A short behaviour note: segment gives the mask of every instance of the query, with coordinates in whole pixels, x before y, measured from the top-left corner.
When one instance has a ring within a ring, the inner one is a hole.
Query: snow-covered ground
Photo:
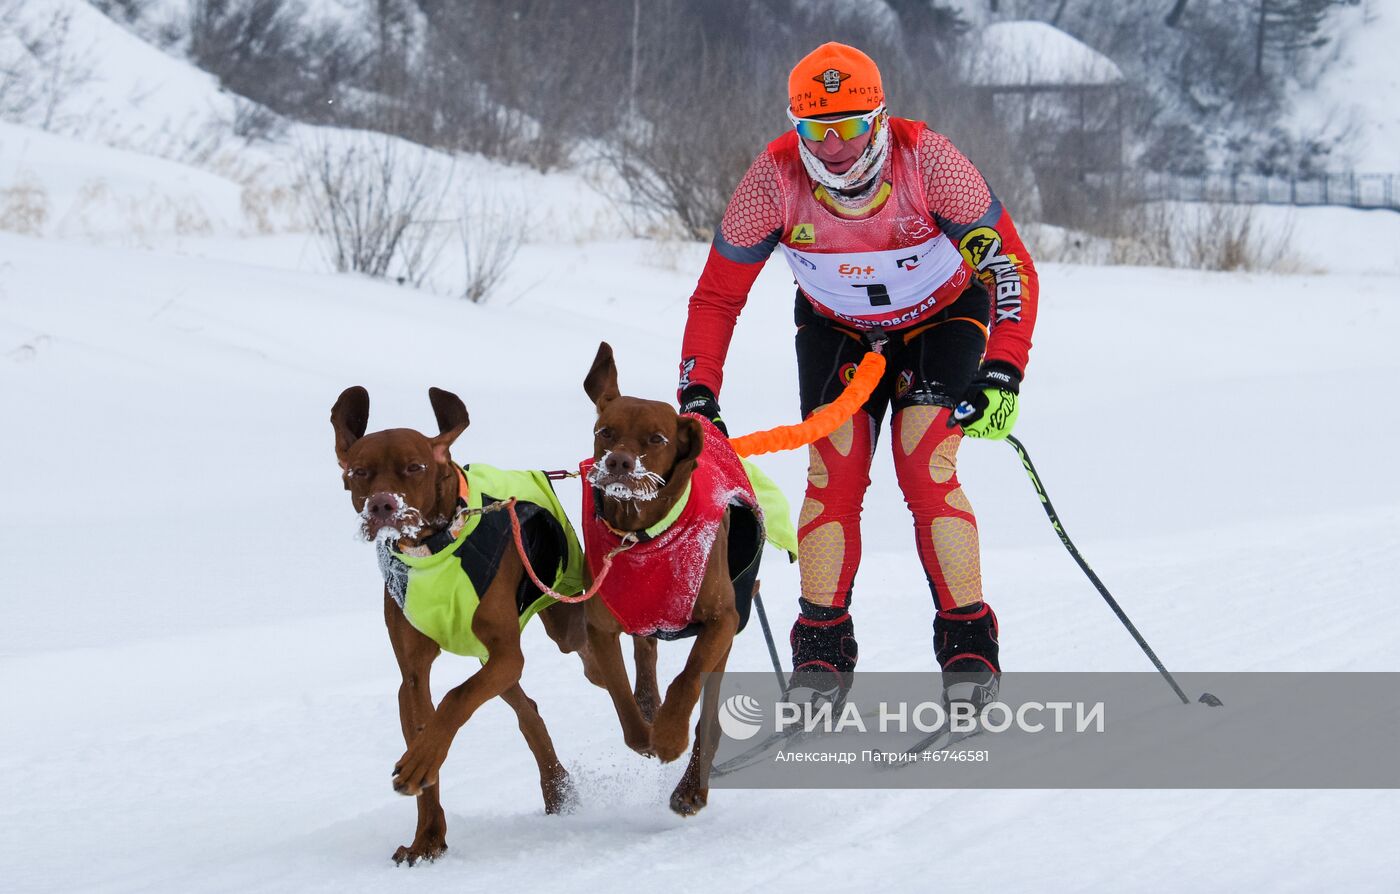
[[[403,750],[396,713],[397,673],[382,626],[379,575],[338,478],[327,414],[341,388],[361,383],[371,390],[371,427],[431,427],[430,384],[457,391],[473,416],[455,457],[514,467],[569,467],[590,449],[592,412],[580,384],[600,338],[615,345],[624,392],[670,398],[686,305],[706,247],[630,240],[579,178],[513,174],[512,194],[528,200],[561,189],[566,210],[541,219],[497,294],[485,305],[332,273],[304,233],[253,236],[225,174],[119,140],[66,140],[7,125],[0,129],[0,191],[25,167],[58,208],[32,236],[0,231],[0,457],[11,514],[0,521],[0,717],[0,888],[7,891],[586,890],[680,884],[703,890],[1308,890],[1400,888],[1400,805],[1392,791],[716,791],[700,816],[682,821],[664,805],[681,767],[646,761],[623,748],[609,699],[531,625],[524,679],[582,793],[576,814],[543,817],[532,762],[504,705],[489,703],[460,734],[442,777],[452,851],[434,866],[396,869],[387,858],[412,836],[413,804],[391,792],[389,769]],[[1393,345],[1400,323],[1393,215],[1300,211],[1292,224],[1321,274],[1292,276],[1042,265],[1042,313],[1018,427],[1071,534],[1169,666],[1178,671],[1397,671],[1400,483],[1389,467],[1400,425],[1387,388],[1400,367]],[[981,522],[988,595],[1001,617],[1004,664],[1016,670],[1143,670],[1149,665],[1060,547],[1009,447],[968,442],[961,472]],[[864,562],[854,602],[864,670],[931,670],[930,603],[884,444],[867,501]],[[790,277],[775,264],[762,274],[735,336],[724,395],[725,418],[740,432],[795,419]],[[150,225],[139,239],[123,239],[122,202],[89,205],[84,228],[54,223],[96,171],[117,195],[181,194],[211,212],[208,229]],[[763,587],[781,634],[794,613],[796,570],[769,555]],[[760,461],[798,503],[806,457],[787,453]],[[734,669],[764,670],[767,653],[756,625],[736,642]],[[438,696],[473,670],[473,662],[443,657],[432,682]],[[151,82],[132,48],[107,75]],[[684,647],[662,648],[662,674],[677,670]],[[559,490],[576,512],[577,484]],[[1376,265],[1354,263],[1370,243]]]
[[[545,818],[510,712],[489,704],[460,736],[442,779],[454,850],[435,867],[394,871],[386,858],[411,830],[413,806],[389,790],[389,768],[402,750],[395,715],[396,673],[382,626],[377,572],[339,483],[327,413],[338,391],[359,382],[372,391],[372,427],[431,426],[427,385],[457,390],[473,415],[457,456],[518,467],[567,467],[589,450],[591,410],[579,384],[600,338],[617,347],[624,389],[664,399],[672,387],[678,334],[702,247],[683,247],[668,270],[647,242],[529,248],[497,303],[481,307],[374,282],[173,253],[92,246],[0,234],[0,405],[11,516],[0,525],[5,567],[0,759],[7,778],[0,874],[14,891],[456,889],[464,886],[598,888],[650,871],[739,890],[806,890],[838,866],[852,885],[914,891],[964,871],[996,889],[1228,889],[1344,883],[1367,891],[1394,888],[1400,869],[1389,840],[1400,813],[1392,792],[716,792],[702,816],[682,822],[663,803],[680,767],[651,764],[623,749],[608,700],[532,626],[525,679],[584,794],[577,815]],[[1180,670],[1395,670],[1400,490],[1387,459],[1400,427],[1381,390],[1398,369],[1390,343],[1400,324],[1395,278],[1237,276],[1046,266],[1044,309],[1020,427],[1072,534],[1171,667]],[[989,593],[1002,618],[1005,665],[1022,670],[1144,669],[1146,662],[1060,549],[1009,448],[974,442],[963,450],[963,476],[981,519]],[[869,500],[856,605],[864,669],[930,669],[929,604],[888,460],[882,452]],[[728,373],[725,416],[744,431],[794,418],[787,275],[770,267],[741,321]],[[763,588],[785,627],[796,583],[792,568],[770,560]],[[788,454],[764,462],[794,499],[800,496],[804,459]],[[756,628],[739,640],[734,666],[761,671],[768,660]],[[470,671],[471,663],[445,657],[433,681],[439,694]],[[663,670],[675,670],[682,649],[663,649]]]

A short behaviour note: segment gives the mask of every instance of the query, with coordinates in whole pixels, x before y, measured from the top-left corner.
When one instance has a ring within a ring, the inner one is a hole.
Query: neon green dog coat
[[[412,626],[436,642],[445,651],[486,661],[489,652],[471,628],[481,595],[487,591],[495,577],[505,550],[515,548],[508,512],[502,511],[468,516],[454,539],[440,534],[441,543],[427,542],[424,556],[402,553],[386,540],[379,543],[380,566],[389,595],[399,604]],[[546,476],[542,472],[505,470],[478,464],[462,467],[469,487],[464,506],[459,500],[459,509],[478,509],[483,505],[515,497],[528,561],[542,581],[561,594],[574,595],[582,591],[582,554],[574,531]],[[524,575],[515,595],[521,630],[532,616],[554,603]]]

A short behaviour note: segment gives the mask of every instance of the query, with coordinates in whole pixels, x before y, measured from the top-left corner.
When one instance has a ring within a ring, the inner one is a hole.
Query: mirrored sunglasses
[[[799,118],[793,115],[789,108],[788,115],[798,134],[802,138],[818,142],[822,141],[828,132],[834,131],[839,139],[846,141],[856,138],[871,130],[884,110],[883,106],[870,112],[836,119],[827,119]]]

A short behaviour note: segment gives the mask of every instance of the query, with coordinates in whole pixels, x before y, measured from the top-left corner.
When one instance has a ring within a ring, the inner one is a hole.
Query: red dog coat
[[[759,515],[758,502],[742,463],[725,436],[706,419],[692,415],[704,430],[703,446],[692,476],[684,508],[677,520],[660,532],[642,533],[640,542],[617,554],[598,594],[628,635],[641,635],[679,631],[689,625],[705,570],[726,507],[741,505]],[[601,570],[603,558],[621,544],[622,538],[600,517],[595,488],[584,483],[583,492],[583,529],[586,558],[595,581]],[[580,470],[586,476],[594,464],[592,459],[582,462]]]

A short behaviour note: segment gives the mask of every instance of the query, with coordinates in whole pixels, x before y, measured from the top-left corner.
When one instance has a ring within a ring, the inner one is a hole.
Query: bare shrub
[[[1037,261],[1078,264],[1150,266],[1217,271],[1262,271],[1292,273],[1306,268],[1292,253],[1293,222],[1272,230],[1255,206],[1173,202],[1154,202],[1126,206],[1115,222],[1117,230],[1109,235],[1043,224],[1030,224],[1023,233],[1029,244],[1034,244]]]
[[[42,235],[48,217],[49,203],[47,193],[42,184],[30,172],[22,172],[10,185],[0,190],[0,229],[35,236]]]
[[[277,231],[280,223],[288,217],[287,209],[297,206],[297,199],[292,190],[280,185],[275,185],[270,188],[258,183],[249,183],[245,182],[241,191],[241,207],[246,219],[252,222],[254,230],[260,234],[269,234]]]
[[[1113,240],[1109,263],[1224,271],[1274,271],[1294,269],[1298,264],[1290,257],[1291,225],[1275,232],[1267,232],[1253,207],[1202,203],[1151,203],[1138,206],[1125,216],[1125,234]]]
[[[760,135],[741,148],[733,139],[717,136],[690,139],[670,121],[640,123],[602,147],[601,156],[617,175],[610,182],[622,184],[623,194],[611,197],[627,208],[635,231],[643,232],[665,226],[656,220],[656,215],[673,220],[690,239],[709,239],[721,218],[730,197],[747,168],[767,141]]]
[[[1292,232],[1291,225],[1276,233],[1267,232],[1254,206],[1207,205],[1202,208],[1194,230],[1186,240],[1189,264],[1193,269],[1253,271],[1277,270],[1294,265],[1288,255]]]
[[[477,193],[464,200],[459,228],[465,265],[465,279],[462,297],[475,303],[483,303],[506,273],[523,243],[528,224],[520,211],[512,207],[498,195]]]
[[[398,281],[417,287],[423,286],[435,269],[448,238],[446,227],[452,222],[434,219],[412,222],[401,243]]]
[[[286,164],[278,158],[258,158],[247,152],[232,152],[219,154],[207,165],[210,171],[238,183],[240,187],[240,204],[244,219],[254,232],[265,235],[280,232],[305,232],[312,227],[305,198],[298,163]]]
[[[401,154],[400,143],[393,138],[360,136],[333,140],[325,139],[300,153],[298,185],[308,216],[336,270],[357,272],[376,277],[387,277],[397,262],[406,282],[411,272],[421,283],[428,250],[420,243],[432,235],[427,223],[437,219],[442,193],[429,153],[423,149]]]
[[[622,191],[610,197],[629,210],[635,231],[657,228],[657,215],[675,222],[689,238],[708,239],[720,220],[731,194],[756,155],[788,125],[782,113],[786,105],[787,61],[777,62],[778,53],[748,54],[742,41],[734,39],[695,53],[683,71],[655,57],[656,47],[647,47],[641,62],[642,84],[634,101],[636,114],[623,121],[601,149],[600,157],[615,175],[608,180]],[[684,33],[687,24],[693,31],[700,23],[681,21],[660,36],[665,44],[695,45],[697,37]],[[691,94],[698,85],[733,85],[733,89],[702,101],[678,102],[676,97]]]

